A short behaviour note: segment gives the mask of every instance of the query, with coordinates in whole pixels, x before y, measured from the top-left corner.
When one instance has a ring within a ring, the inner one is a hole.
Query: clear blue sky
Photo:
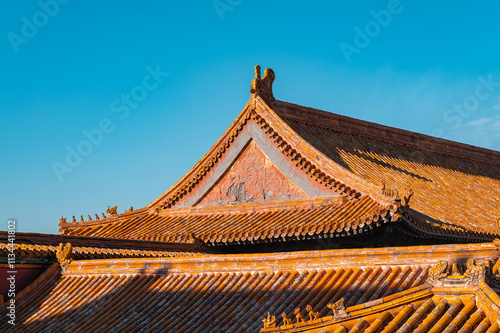
[[[34,1],[3,1],[0,8],[0,230],[6,230],[8,217],[18,218],[18,231],[57,233],[59,218],[99,213],[117,204],[120,212],[130,206],[143,207],[165,191],[198,161],[239,113],[250,97],[249,88],[256,64],[274,69],[276,76],[274,91],[276,98],[366,120],[493,149],[500,150],[500,55],[499,22],[500,4],[496,1],[378,1],[252,1],[248,0],[192,1],[66,1],[56,6],[52,0]],[[68,150],[81,150],[86,156],[70,159],[72,167],[66,162]],[[93,135],[94,145],[85,146],[85,133]]]

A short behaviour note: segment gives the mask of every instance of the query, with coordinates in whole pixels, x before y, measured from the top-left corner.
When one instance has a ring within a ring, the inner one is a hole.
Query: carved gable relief
[[[282,173],[261,150],[252,139],[248,145],[240,156],[209,192],[199,201],[198,206],[202,206],[246,202],[259,202],[267,200],[272,200],[302,198],[310,197]]]

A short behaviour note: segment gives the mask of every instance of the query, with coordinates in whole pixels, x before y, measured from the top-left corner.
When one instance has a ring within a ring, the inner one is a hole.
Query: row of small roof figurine
[[[117,205],[113,207],[108,206],[108,209],[105,211],[108,213],[108,217],[113,215],[117,215]],[[60,221],[61,223],[65,223],[67,222],[65,217],[61,217]],[[132,206],[128,209],[130,210],[124,210],[124,212],[129,212],[133,211],[133,207]],[[97,220],[101,219],[100,218],[98,214],[95,214],[95,219]],[[72,222],[77,222],[75,216],[72,216]],[[80,221],[80,222],[84,222],[84,220],[83,215],[80,215],[81,220]],[[91,221],[93,220],[91,216],[92,215],[88,215],[88,220]],[[100,213],[102,214],[102,218],[107,218],[105,214],[104,213]]]
[[[348,314],[345,311],[344,302],[343,298],[335,303],[331,303],[326,306],[333,310],[334,318],[342,317]],[[269,311],[267,315],[263,320],[263,328],[276,328],[276,320],[275,315],[271,316]],[[311,321],[319,319],[319,312],[315,312],[310,305],[307,305],[306,310],[309,316],[309,320]],[[295,308],[294,312],[296,319],[297,324],[306,322],[302,314],[301,313],[300,308]],[[286,312],[282,313],[283,322],[283,326],[293,325],[291,319],[287,317]]]

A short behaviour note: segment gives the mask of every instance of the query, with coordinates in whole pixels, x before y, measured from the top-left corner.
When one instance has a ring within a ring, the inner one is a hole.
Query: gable
[[[208,155],[220,155],[208,170],[204,172],[203,177],[168,208],[177,208],[201,206],[245,202],[257,202],[269,200],[276,200],[336,196],[340,196],[336,191],[314,180],[298,166],[281,152],[274,142],[253,119],[247,119],[225,149],[223,154],[210,151]],[[199,174],[196,165],[190,172]]]
[[[367,221],[377,222],[375,226],[379,227],[388,222],[397,222],[398,231],[420,240],[422,234],[440,241],[489,241],[497,236],[499,179],[498,168],[500,153],[387,127],[288,103],[274,99],[271,86],[274,76],[271,70],[261,79],[259,67],[252,83],[252,97],[240,114],[216,143],[191,170],[162,195],[141,210],[108,217],[98,221],[68,223],[61,221],[61,232],[71,234],[113,236],[121,235],[131,238],[184,241],[192,239],[192,233],[213,244],[251,237],[263,240],[269,237],[296,237],[324,233],[335,225],[335,231],[328,234],[357,235],[359,231],[367,231]],[[272,224],[269,220],[256,221],[252,214],[268,216],[270,207],[278,208]],[[334,216],[325,213],[330,209],[337,209],[341,206],[342,213]],[[226,229],[221,228],[221,215],[227,215]],[[322,211],[319,215],[303,210],[314,207]],[[295,217],[313,214],[301,224]]]
[[[201,206],[219,204],[224,204],[246,202],[260,202],[268,200],[305,198],[309,196],[294,183],[291,179],[286,177],[264,153],[253,139],[251,139],[240,156],[226,172],[217,182],[213,188],[204,195],[197,205]]]

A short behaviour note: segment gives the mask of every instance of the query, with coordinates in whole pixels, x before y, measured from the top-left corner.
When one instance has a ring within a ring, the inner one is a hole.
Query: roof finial
[[[71,244],[67,242],[64,246],[63,243],[60,243],[58,248],[56,252],[56,257],[59,264],[64,273],[67,269],[72,259],[71,257],[72,255],[73,249]]]
[[[270,106],[272,106],[272,104],[275,100],[272,89],[272,85],[275,79],[275,75],[273,70],[269,68],[265,69],[263,78],[261,78],[261,68],[258,64],[255,68],[255,79],[252,80],[252,86],[250,90],[253,99],[258,95]]]
[[[334,303],[330,303],[326,306],[333,311],[333,315],[334,319],[339,319],[347,316],[348,315],[345,309],[344,300],[344,298],[341,298],[341,299]]]
[[[113,206],[115,207],[106,206],[109,208],[105,211],[109,214],[109,216],[113,215],[117,215],[117,205]]]
[[[260,65],[256,65],[255,68],[255,79],[260,80],[261,78],[261,69]]]

